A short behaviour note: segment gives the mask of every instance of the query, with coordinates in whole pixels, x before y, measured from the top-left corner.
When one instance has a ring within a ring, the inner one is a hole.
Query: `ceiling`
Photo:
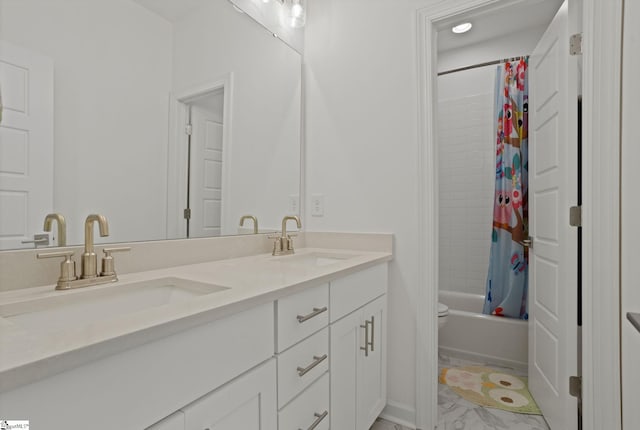
[[[133,1],[165,18],[172,23],[176,22],[193,11],[201,7],[207,0],[133,0]]]
[[[562,4],[563,0],[522,0],[512,1],[508,4],[499,8],[478,10],[465,14],[446,19],[437,24],[438,34],[438,50],[441,52],[494,39],[523,30],[548,25]],[[473,28],[465,34],[454,34],[450,29],[455,25],[467,21],[473,23]]]

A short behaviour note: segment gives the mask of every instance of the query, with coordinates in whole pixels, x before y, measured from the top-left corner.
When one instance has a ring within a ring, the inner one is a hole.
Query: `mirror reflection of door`
[[[188,153],[187,208],[185,220],[187,224],[187,237],[207,237],[220,236],[221,232],[223,161],[223,132],[224,90],[220,89],[200,97],[187,103],[190,121],[190,127],[186,127],[190,132]]]
[[[0,250],[34,247],[34,235],[42,232],[44,217],[53,207],[53,63],[51,59],[38,53],[9,43],[5,41],[0,41],[0,88],[3,108],[2,119],[0,123]]]

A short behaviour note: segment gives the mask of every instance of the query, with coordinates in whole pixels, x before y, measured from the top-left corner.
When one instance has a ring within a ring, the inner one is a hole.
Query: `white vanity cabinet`
[[[244,374],[235,380],[198,400],[184,408],[184,430],[277,430],[276,391],[276,381],[275,360],[271,359],[266,363],[251,371]]]
[[[341,305],[335,321],[333,312],[331,316],[330,336],[331,422],[331,428],[338,429],[368,430],[386,404],[386,311],[387,265],[381,265],[333,282],[330,290],[332,310],[334,297],[350,304],[352,311],[342,317],[347,308]],[[378,293],[378,298],[371,298]]]
[[[313,284],[313,279],[303,279],[305,285],[272,301],[263,302],[234,311],[229,308],[215,320],[203,314],[192,320],[176,320],[174,326],[156,327],[152,337],[148,332],[134,332],[115,341],[123,342],[118,349],[105,354],[105,344],[88,345],[86,353],[98,357],[37,381],[0,393],[0,415],[29,419],[34,426],[55,430],[72,430],[90,427],[94,430],[112,429],[114,418],[125,428],[159,430],[368,430],[386,404],[386,319],[387,263],[381,263],[331,281]]]
[[[184,417],[184,413],[181,411],[177,411],[159,422],[146,429],[149,430],[184,430],[185,421]]]
[[[279,430],[289,429],[294,430],[311,428],[320,430],[329,428],[329,378],[327,373],[329,369],[329,284],[323,284],[276,301],[276,333],[277,339],[276,354],[278,366],[278,386]]]

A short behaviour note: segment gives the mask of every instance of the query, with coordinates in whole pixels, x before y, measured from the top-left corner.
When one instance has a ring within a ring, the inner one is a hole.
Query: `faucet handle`
[[[38,259],[50,258],[63,257],[64,261],[60,265],[60,274],[58,282],[67,282],[72,281],[77,279],[76,274],[75,261],[71,260],[71,258],[75,253],[72,251],[58,251],[60,252],[40,253],[36,255]]]
[[[115,276],[115,266],[113,256],[110,254],[117,252],[124,252],[132,250],[130,247],[117,247],[115,248],[104,248],[102,253],[106,254],[102,260],[102,270],[99,276],[111,276],[111,275]]]

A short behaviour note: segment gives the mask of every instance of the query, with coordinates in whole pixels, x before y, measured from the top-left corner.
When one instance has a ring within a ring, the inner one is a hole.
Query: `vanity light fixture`
[[[290,11],[290,23],[291,27],[295,28],[299,28],[304,26],[306,22],[306,14],[304,8],[302,4],[302,0],[291,0],[292,3]]]
[[[467,32],[472,28],[472,23],[468,22],[464,23],[462,23],[453,27],[452,30],[453,33],[460,34]]]

